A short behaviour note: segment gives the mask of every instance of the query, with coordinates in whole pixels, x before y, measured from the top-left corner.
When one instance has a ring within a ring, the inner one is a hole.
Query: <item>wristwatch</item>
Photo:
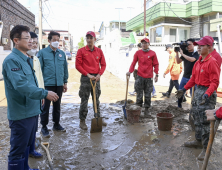
[[[214,112],[214,116],[216,120],[222,120],[220,119],[216,116],[216,112]]]
[[[157,77],[160,75],[156,74],[156,78]]]

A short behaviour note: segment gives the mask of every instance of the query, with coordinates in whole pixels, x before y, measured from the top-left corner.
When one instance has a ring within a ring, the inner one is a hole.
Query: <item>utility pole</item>
[[[144,0],[144,37],[146,34],[146,0]]]
[[[119,31],[120,29],[120,10],[124,8],[114,8],[119,10]]]
[[[42,48],[42,0],[39,0],[39,45],[41,51]]]

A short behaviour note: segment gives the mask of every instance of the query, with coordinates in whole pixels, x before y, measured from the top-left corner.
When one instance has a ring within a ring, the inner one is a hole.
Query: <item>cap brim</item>
[[[143,41],[148,43],[150,43],[145,40],[141,40],[141,44]]]
[[[90,34],[86,34],[86,37],[88,35],[93,36]]]
[[[197,45],[209,45],[201,41],[197,41],[199,42],[195,42],[192,44],[196,46]]]

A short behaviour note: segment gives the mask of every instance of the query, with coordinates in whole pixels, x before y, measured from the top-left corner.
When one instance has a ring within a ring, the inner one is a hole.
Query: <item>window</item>
[[[188,38],[188,31],[184,29],[180,29],[179,32],[179,41],[186,41]]]
[[[157,29],[156,27],[155,38],[155,42],[158,42],[156,43],[161,42],[162,42],[162,27],[158,27]]]
[[[205,36],[209,35],[209,27],[210,27],[208,23],[206,24],[204,24],[203,27],[203,36]]]
[[[66,37],[65,36],[65,40],[68,40],[70,38]]]
[[[176,34],[177,30],[175,29],[170,29],[170,42],[176,42]]]

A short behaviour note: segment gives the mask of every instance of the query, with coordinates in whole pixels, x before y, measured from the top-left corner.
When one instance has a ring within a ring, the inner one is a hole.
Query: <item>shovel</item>
[[[41,145],[44,149],[46,151],[49,163],[50,169],[53,170],[54,170],[53,165],[53,164],[49,151],[49,143],[47,142],[42,142]]]
[[[125,102],[124,106],[122,106],[125,119],[127,119],[126,108],[127,101],[128,89],[129,80],[129,76],[126,76],[127,82],[126,89],[126,93]]]
[[[195,130],[194,120],[192,115],[191,114],[190,112],[189,115],[189,122],[191,126],[193,131]],[[194,92],[195,86],[193,86],[192,89],[192,93],[191,102],[191,106],[190,111],[192,108],[192,103],[194,96]]]
[[[49,142],[42,142],[41,145],[46,152],[47,154],[47,156],[49,163],[50,170],[67,170],[65,168],[61,167],[53,167],[53,162],[50,155],[49,150]]]
[[[201,170],[206,170],[208,163],[212,147],[215,135],[216,135],[216,132],[219,126],[220,122],[220,120],[215,120],[217,121],[211,121],[210,126],[210,136],[206,152],[202,168]]]
[[[93,92],[93,100],[95,115],[96,117],[91,120],[91,128],[90,133],[92,133],[101,132],[102,130],[102,118],[100,117],[98,117],[97,110],[96,95],[96,81],[94,85],[93,84],[91,79],[90,78],[90,82],[92,86]]]

